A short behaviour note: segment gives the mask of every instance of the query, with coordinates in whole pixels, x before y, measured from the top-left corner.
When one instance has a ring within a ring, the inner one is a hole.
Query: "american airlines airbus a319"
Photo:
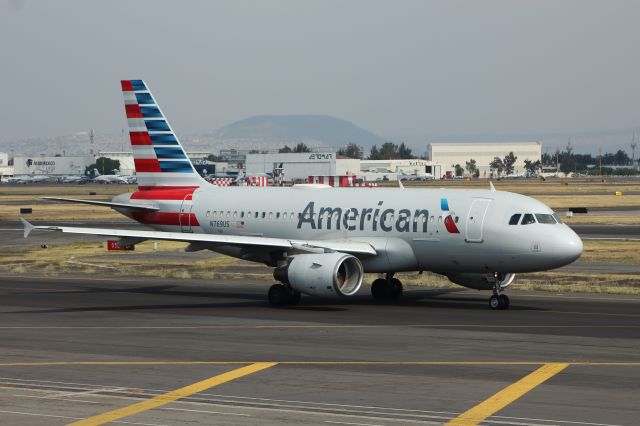
[[[522,195],[494,190],[380,188],[382,189],[335,188],[319,185],[296,185],[292,187],[218,187],[203,180],[197,173],[146,84],[141,80],[123,80],[122,87],[138,183],[138,191],[115,196],[111,202],[54,198],[54,200],[106,206],[156,230],[150,231],[54,226],[34,226],[23,219],[26,238],[33,229],[119,238],[119,244],[129,245],[148,240],[182,241],[188,243],[187,251],[209,250],[242,259],[263,263],[274,268],[274,278],[281,283],[271,285],[268,293],[269,303],[279,306],[297,304],[301,294],[326,297],[350,297],[361,289],[365,272],[385,274],[371,283],[371,293],[375,299],[396,299],[402,294],[403,286],[393,274],[405,271],[430,271],[444,275],[452,282],[469,288],[493,291],[489,304],[492,309],[508,309],[509,299],[503,292],[513,282],[515,274],[553,269],[571,263],[582,254],[582,240],[543,203]]]

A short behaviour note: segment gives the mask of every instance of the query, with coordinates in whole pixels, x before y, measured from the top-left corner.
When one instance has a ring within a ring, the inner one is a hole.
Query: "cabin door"
[[[181,229],[181,232],[193,232],[191,224],[192,210],[193,207],[192,202],[192,194],[187,194],[183,200],[180,208],[179,217],[179,221]]]
[[[465,241],[472,243],[481,243],[483,240],[483,225],[488,207],[491,201],[490,199],[474,199],[469,211],[466,223],[466,234]]]

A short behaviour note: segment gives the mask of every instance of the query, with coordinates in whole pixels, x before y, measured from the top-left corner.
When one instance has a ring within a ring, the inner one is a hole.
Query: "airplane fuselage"
[[[168,191],[170,200],[141,200],[130,194],[124,194],[113,201],[132,198],[136,203],[147,202],[160,208],[159,212],[148,212],[132,215],[136,220],[164,231],[253,236],[296,239],[362,241],[371,244],[380,255],[360,257],[366,272],[408,271],[425,270],[440,272],[528,272],[552,269],[573,262],[582,253],[582,242],[570,228],[560,223],[508,224],[514,214],[552,215],[553,211],[541,202],[526,196],[501,191],[445,189],[389,189],[295,187],[291,188],[215,187]],[[263,261],[258,254],[234,247],[218,246],[212,250],[242,258]]]

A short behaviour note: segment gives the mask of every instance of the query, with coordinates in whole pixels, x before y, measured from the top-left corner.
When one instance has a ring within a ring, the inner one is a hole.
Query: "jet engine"
[[[276,268],[274,272],[274,278],[291,286],[295,290],[310,295],[324,297],[350,296],[356,294],[362,284],[364,272],[360,260],[352,255],[338,252],[331,253],[303,254],[293,256],[288,266]]]
[[[460,273],[455,272],[443,274],[452,282],[469,288],[480,290],[492,290],[496,282],[496,278],[493,274],[479,273]],[[515,277],[515,273],[507,273],[505,274],[498,274],[497,281],[499,280],[501,289],[505,288],[511,284]]]

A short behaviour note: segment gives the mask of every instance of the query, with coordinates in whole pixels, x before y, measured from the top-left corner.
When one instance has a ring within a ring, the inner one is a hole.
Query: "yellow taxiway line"
[[[467,426],[477,425],[489,417],[507,406],[547,380],[556,375],[568,367],[570,363],[547,363],[533,372],[495,394],[489,398],[446,423],[446,425]]]
[[[144,401],[78,421],[68,424],[75,426],[91,426],[100,425],[111,422],[155,408],[162,406],[177,400],[211,388],[236,379],[245,376],[249,375],[276,365],[277,363],[270,362],[268,363],[254,363],[192,384],[154,397]]]

